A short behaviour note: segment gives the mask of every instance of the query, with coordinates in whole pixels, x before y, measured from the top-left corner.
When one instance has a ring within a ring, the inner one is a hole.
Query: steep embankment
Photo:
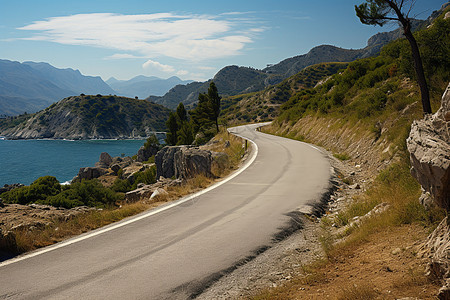
[[[66,98],[35,114],[9,118],[0,120],[0,135],[13,139],[33,139],[40,138],[71,139],[99,139],[122,138],[133,138],[149,136],[152,132],[165,130],[165,121],[170,110],[161,106],[144,100],[139,100],[122,97],[96,95],[98,96],[83,95]]]

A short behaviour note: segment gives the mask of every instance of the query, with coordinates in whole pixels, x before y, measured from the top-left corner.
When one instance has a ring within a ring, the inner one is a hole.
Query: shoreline
[[[75,139],[67,138],[19,138],[4,136],[0,136],[0,140],[16,141],[33,140],[40,140],[61,141],[109,141],[130,140],[145,140],[149,138],[151,136],[139,137],[127,137],[105,138],[79,138]],[[161,135],[166,134],[166,132],[154,132],[155,135]]]

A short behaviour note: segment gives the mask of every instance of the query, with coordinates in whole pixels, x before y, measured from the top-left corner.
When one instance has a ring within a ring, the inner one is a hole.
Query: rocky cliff
[[[156,131],[165,131],[165,123],[169,110],[159,105],[146,101],[114,96],[92,96],[83,95],[66,98],[35,114],[24,116],[4,119],[0,119],[0,135],[12,139],[32,139],[43,138],[66,139],[100,139],[145,137]]]
[[[421,203],[427,207],[437,206],[444,209],[448,212],[450,208],[450,101],[450,82],[446,90],[443,95],[440,109],[434,115],[426,115],[423,119],[414,121],[411,127],[410,135],[407,140],[407,145],[410,156],[412,174],[422,186],[422,194],[420,198]],[[439,292],[439,299],[450,299],[450,226],[447,216],[429,237],[423,251],[423,256],[428,257],[429,261],[427,273],[433,280],[440,280],[443,285]]]
[[[434,204],[449,211],[450,209],[450,136],[449,132],[450,126],[450,83],[443,96],[440,109],[433,115],[427,115],[421,120],[417,120],[413,122],[409,136],[407,140],[407,145],[410,156],[412,174],[422,186],[423,193],[421,197],[421,202],[427,206]]]

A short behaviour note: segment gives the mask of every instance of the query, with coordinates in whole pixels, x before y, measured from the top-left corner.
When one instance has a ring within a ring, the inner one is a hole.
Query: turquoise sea
[[[135,155],[140,147],[144,144],[145,140],[80,140],[76,141],[62,140],[0,140],[0,188],[5,184],[20,183],[29,184],[39,177],[47,175],[55,176],[62,183],[71,180],[78,172],[81,167],[85,167],[94,166],[98,160],[101,152],[108,152],[112,157],[124,155],[129,156]]]

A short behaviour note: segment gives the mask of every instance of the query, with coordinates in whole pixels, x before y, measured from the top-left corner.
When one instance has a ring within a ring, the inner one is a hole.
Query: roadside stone
[[[393,249],[391,253],[393,254],[391,255],[397,255],[401,253],[401,249],[400,248],[396,248],[394,249]]]
[[[155,200],[162,200],[168,196],[169,195],[167,191],[162,188],[158,188],[151,194],[150,199]]]
[[[354,189],[360,189],[361,188],[359,184],[357,182],[356,184],[350,185],[349,188]]]
[[[125,201],[129,203],[134,203],[144,199],[149,199],[153,192],[153,187],[150,185],[146,185],[142,187],[126,193],[125,196]]]

